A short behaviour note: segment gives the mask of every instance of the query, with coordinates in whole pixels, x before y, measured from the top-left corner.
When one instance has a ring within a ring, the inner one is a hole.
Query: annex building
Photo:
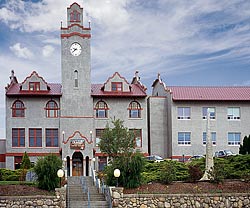
[[[36,162],[38,157],[53,153],[65,160],[68,176],[90,175],[90,167],[94,166],[96,170],[102,170],[107,163],[107,156],[101,153],[98,146],[102,132],[111,118],[123,120],[126,127],[135,133],[136,149],[146,154],[156,154],[165,158],[180,159],[184,156],[187,158],[195,154],[205,154],[206,134],[206,109],[211,108],[211,126],[214,150],[229,149],[237,153],[244,136],[250,134],[249,120],[250,116],[250,87],[174,87],[166,86],[159,75],[153,83],[152,96],[147,95],[147,89],[141,82],[138,72],[136,72],[132,81],[130,82],[118,72],[108,75],[102,84],[91,84],[91,26],[83,26],[83,9],[77,3],[73,3],[67,10],[67,27],[61,27],[61,83],[47,83],[46,78],[34,71],[27,75],[26,79],[19,82],[13,71],[11,73],[10,82],[6,88],[6,139],[5,160],[5,167],[11,169],[19,168],[23,154],[26,150],[32,162]]]

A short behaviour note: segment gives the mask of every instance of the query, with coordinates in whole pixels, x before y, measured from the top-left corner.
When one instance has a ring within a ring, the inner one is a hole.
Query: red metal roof
[[[98,96],[107,97],[146,97],[147,95],[145,91],[137,84],[131,84],[131,91],[129,92],[119,92],[107,91],[103,91],[103,84],[92,84],[91,87],[91,95],[94,97],[100,97]]]
[[[214,101],[244,101],[250,101],[250,86],[227,87],[215,87],[211,86],[207,87],[200,87],[180,86],[170,86],[165,88],[167,89],[165,90],[170,90],[172,94],[172,98],[174,101],[185,100],[194,100],[200,101],[204,100],[205,101],[209,100]]]
[[[12,83],[8,88],[6,91],[6,95],[9,96],[29,96],[60,96],[62,95],[61,88],[61,84],[52,83],[48,83],[49,90],[32,91],[24,90],[20,90],[21,84],[22,83]]]

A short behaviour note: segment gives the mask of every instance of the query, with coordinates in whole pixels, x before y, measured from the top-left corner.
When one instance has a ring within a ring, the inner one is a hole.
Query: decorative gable
[[[115,72],[112,77],[109,78],[104,84],[103,91],[106,92],[130,92],[131,90],[131,88],[129,84],[125,78],[121,76],[118,72]]]
[[[23,91],[35,91],[33,92],[42,91],[49,91],[50,89],[47,83],[43,78],[39,76],[37,72],[33,71],[30,76],[29,76],[21,83],[20,90]]]

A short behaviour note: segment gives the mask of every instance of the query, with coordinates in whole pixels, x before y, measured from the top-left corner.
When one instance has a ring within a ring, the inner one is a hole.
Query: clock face
[[[79,56],[81,53],[81,45],[78,43],[77,42],[73,43],[70,47],[70,51],[73,56]]]

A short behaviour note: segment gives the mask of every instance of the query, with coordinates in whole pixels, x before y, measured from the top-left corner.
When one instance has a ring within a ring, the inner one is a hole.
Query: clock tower
[[[86,27],[84,27],[83,20],[83,8],[81,8],[79,4],[73,3],[67,10],[67,27],[61,27],[61,59],[62,95],[60,105],[60,129],[62,136],[62,158],[67,158],[67,166],[70,167],[68,175],[88,175],[88,163],[84,164],[84,161],[88,161],[92,157],[93,151],[92,141],[93,123],[93,100],[91,96],[91,56],[90,47],[91,31],[90,24]],[[78,143],[84,144],[78,150]],[[74,167],[76,167],[79,172],[75,172]]]

